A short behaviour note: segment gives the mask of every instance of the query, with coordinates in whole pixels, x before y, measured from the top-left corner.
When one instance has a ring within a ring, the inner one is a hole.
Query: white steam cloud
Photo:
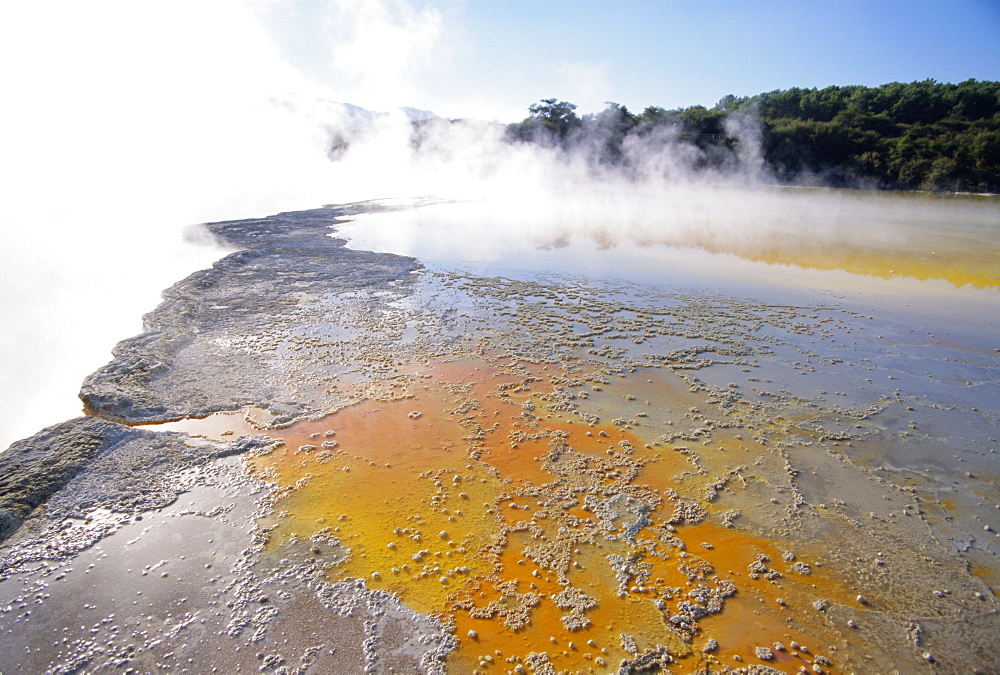
[[[435,8],[414,9],[404,2],[371,2],[367,0],[336,0],[328,4],[333,47],[331,66],[345,82],[340,97],[353,103],[378,110],[401,105],[400,100],[411,104],[417,100],[418,92],[414,84],[415,76],[432,62],[441,48],[443,33],[443,17]]]
[[[0,271],[0,357],[1,447],[42,427],[80,413],[76,393],[85,375],[107,362],[115,341],[139,332],[141,315],[157,304],[160,290],[221,255],[219,251],[184,244],[182,230],[191,224],[311,206],[336,198],[322,132],[273,102],[286,91],[318,92],[277,54],[249,5],[232,1],[149,3],[97,0],[85,2],[5,3],[0,8],[0,88],[5,102],[0,113],[0,144],[3,166],[0,212],[4,253]]]

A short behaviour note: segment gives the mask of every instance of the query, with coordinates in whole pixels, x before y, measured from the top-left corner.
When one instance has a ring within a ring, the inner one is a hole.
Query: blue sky
[[[385,1],[382,18],[369,11],[368,22],[386,21],[408,29],[369,53],[368,65],[385,58],[384,74],[392,73],[395,58],[400,81],[386,80],[378,97],[355,91],[361,105],[388,102],[393,91],[409,95],[408,104],[455,116],[466,114],[504,119],[523,115],[528,104],[546,96],[577,102],[583,112],[602,109],[604,101],[617,101],[639,111],[647,105],[678,107],[713,104],[725,94],[747,95],[778,89],[933,79],[950,82],[1000,78],[1000,3],[995,0],[781,0],[758,2],[731,0],[673,0],[616,2],[609,0],[414,0],[408,3]],[[301,0],[273,3],[266,22],[288,58],[317,81],[350,95],[350,78],[330,63],[339,46],[331,37],[344,30],[344,7],[359,3]]]

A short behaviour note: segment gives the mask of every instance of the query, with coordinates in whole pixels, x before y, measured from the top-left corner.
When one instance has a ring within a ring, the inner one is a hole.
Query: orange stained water
[[[772,647],[773,667],[796,669],[813,658],[789,648],[793,641],[811,648],[812,653],[822,652],[820,644],[828,638],[823,620],[810,605],[817,596],[850,606],[857,604],[846,585],[817,569],[809,577],[786,576],[775,581],[749,579],[747,567],[760,553],[767,556],[772,566],[784,569],[776,543],[706,523],[677,528],[677,536],[688,545],[685,553],[640,538],[634,546],[630,542],[601,540],[575,546],[565,580],[596,603],[584,612],[589,625],[570,631],[561,618],[570,612],[559,608],[551,596],[563,589],[552,569],[537,564],[524,550],[539,543],[536,536],[521,531],[509,537],[501,555],[499,577],[507,586],[487,582],[463,595],[464,605],[455,611],[456,633],[462,639],[462,648],[450,657],[458,672],[491,666],[484,658],[490,654],[503,665],[517,662],[532,652],[545,652],[556,670],[603,670],[629,657],[620,636],[631,635],[639,651],[660,645],[667,646],[675,657],[696,657],[700,662],[737,665],[736,655],[744,662],[756,662],[756,647]],[[726,600],[722,613],[699,620],[704,632],[687,644],[666,626],[675,600],[689,599],[687,594],[698,586],[720,587],[720,580],[735,583],[740,590]],[[648,566],[649,577],[640,587],[630,586],[620,595],[608,555],[637,556]],[[517,594],[533,593],[539,596],[526,625],[514,629],[486,611],[491,603],[517,604]],[[706,657],[697,652],[709,635],[719,642],[719,650]],[[666,613],[655,605],[656,599],[668,599]],[[773,650],[775,642],[785,643],[786,651]],[[706,550],[694,542],[715,542]],[[786,623],[795,620],[794,631]],[[827,672],[838,672],[835,664]]]
[[[769,245],[743,246],[737,250],[711,245],[701,246],[711,252],[734,253],[745,258],[770,265],[788,265],[823,270],[838,270],[858,275],[873,276],[888,279],[896,277],[912,277],[919,280],[942,279],[958,287],[969,285],[975,288],[1000,288],[1000,249],[986,241],[972,243],[971,247],[965,246],[970,242],[940,243],[938,251],[928,249],[898,246],[882,249],[868,245],[852,245],[842,242],[825,248],[812,246],[807,243],[786,240]]]
[[[996,570],[976,565],[970,566],[970,572],[973,576],[982,581],[988,586],[991,593],[996,596],[1000,597],[1000,575]]]
[[[720,643],[719,655],[752,655],[756,646],[770,647],[777,639],[787,645],[791,640],[812,647],[813,653],[819,649],[816,641],[828,630],[822,613],[814,610],[812,603],[818,599],[861,610],[855,591],[841,579],[810,561],[811,574],[805,575],[790,571],[782,560],[781,543],[765,540],[742,531],[727,529],[707,522],[684,529],[682,536],[688,544],[705,541],[713,546],[709,551],[696,544],[697,555],[711,564],[720,575],[732,581],[741,591],[726,604],[725,611],[702,621],[704,628]],[[759,553],[767,557],[766,567],[784,572],[782,576],[770,581],[763,576],[752,580],[748,567]],[[796,631],[791,630],[787,624],[790,619],[800,628]]]
[[[150,424],[149,428],[159,431],[175,431],[216,440],[223,440],[230,439],[243,434],[261,434],[259,427],[248,422],[255,411],[245,412],[241,411],[230,413],[217,413],[201,418],[188,418],[173,422]]]
[[[492,572],[492,564],[477,553],[498,528],[496,516],[491,511],[501,489],[500,480],[481,463],[469,461],[464,429],[445,410],[449,401],[430,387],[409,399],[387,402],[365,401],[321,420],[297,424],[280,434],[287,444],[270,455],[253,459],[254,469],[273,474],[280,486],[295,486],[280,498],[271,543],[277,546],[293,536],[303,540],[321,531],[336,537],[350,552],[349,557],[330,572],[336,578],[358,577],[367,579],[369,587],[393,589],[406,603],[423,612],[441,609],[446,597],[472,577]],[[323,449],[323,442],[336,446]]]
[[[881,201],[882,206],[875,210],[861,210],[845,220],[833,209],[827,222],[777,231],[771,236],[720,239],[710,234],[692,234],[686,243],[717,253],[731,253],[747,259],[772,265],[786,265],[823,270],[839,270],[853,274],[883,278],[910,277],[922,280],[938,279],[947,281],[957,287],[1000,288],[1000,233],[996,227],[1000,204],[996,198],[959,198],[910,195],[879,195],[869,206]],[[874,196],[843,194],[846,198],[862,204]]]
[[[814,583],[833,602],[850,595],[822,574],[774,582],[749,580],[746,569],[758,552],[780,561],[775,544],[711,524],[677,526],[675,536],[686,544],[687,553],[660,536],[673,509],[662,497],[676,474],[691,468],[687,458],[664,443],[650,444],[637,430],[610,424],[590,424],[570,411],[551,412],[546,405],[564,374],[555,367],[489,364],[485,360],[469,359],[411,367],[411,379],[388,401],[365,400],[321,419],[267,432],[285,443],[270,454],[249,459],[251,470],[278,484],[274,513],[263,520],[270,529],[270,549],[320,533],[337,538],[350,554],[328,570],[328,579],[364,578],[369,588],[389,589],[417,611],[433,613],[454,624],[460,647],[448,658],[457,673],[478,669],[511,670],[533,653],[544,654],[557,670],[607,670],[629,656],[629,637],[640,652],[662,644],[678,657],[694,654],[709,634],[719,640],[721,663],[735,654],[752,659],[754,646],[768,645],[788,632],[780,611],[793,611],[801,623]],[[741,590],[724,600],[723,612],[699,620],[706,631],[686,644],[667,622],[698,585],[721,590],[731,581]],[[603,500],[628,493],[632,504],[645,504],[648,521],[635,542],[621,535],[634,517],[627,509],[615,516],[612,530],[605,531],[584,496]],[[621,588],[609,555],[632,561],[647,577],[631,576]],[[656,385],[644,380],[644,388],[626,379],[621,385],[652,396]],[[779,611],[775,598],[785,596],[790,609]],[[219,433],[207,420],[195,424]],[[246,423],[230,418],[230,429]],[[572,610],[571,599],[584,603]],[[714,545],[702,551],[701,541]]]
[[[572,613],[553,598],[566,589],[558,580],[559,575],[549,567],[540,565],[524,552],[541,542],[526,531],[511,535],[500,557],[499,583],[487,583],[456,601],[465,601],[455,611],[456,633],[461,639],[461,648],[449,659],[459,673],[490,665],[483,659],[488,654],[499,660],[499,672],[513,668],[512,663],[522,662],[531,653],[545,653],[558,671],[595,669],[599,671],[615,666],[630,654],[622,648],[622,633],[632,636],[640,650],[661,645],[669,646],[673,654],[684,654],[689,650],[677,635],[666,629],[663,612],[653,604],[654,592],[616,594],[618,583],[607,560],[607,555],[632,553],[629,543],[604,541],[578,545],[572,549],[574,562],[566,573],[568,583],[594,601],[594,606],[583,612],[587,625],[581,628],[569,628],[562,618]],[[538,596],[537,605],[532,606],[525,626],[509,626],[502,616],[488,618],[475,615],[490,606],[515,604],[518,594],[532,593]],[[653,565],[652,574],[670,573],[669,566]],[[681,584],[674,569],[672,581]],[[547,527],[545,535],[556,535]]]

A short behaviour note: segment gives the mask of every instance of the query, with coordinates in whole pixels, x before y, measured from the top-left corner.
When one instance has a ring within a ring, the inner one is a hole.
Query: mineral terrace
[[[426,266],[411,258],[351,249],[332,235],[341,219],[387,206],[372,202],[209,225],[212,234],[238,250],[165,291],[162,304],[144,318],[144,333],[117,344],[112,362],[86,379],[80,393],[87,414],[14,444],[0,458],[0,671],[5,672],[677,672],[998,672],[998,616],[1000,364],[994,351],[944,342],[917,322],[887,321],[840,301],[786,304],[575,275],[485,275]]]

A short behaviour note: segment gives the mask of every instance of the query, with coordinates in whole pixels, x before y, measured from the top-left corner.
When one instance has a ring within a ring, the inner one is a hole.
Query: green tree
[[[519,123],[507,125],[507,139],[514,141],[539,143],[546,145],[567,145],[569,137],[582,126],[582,122],[575,112],[577,105],[551,98],[529,105],[529,116]]]
[[[747,101],[747,97],[737,97],[732,94],[727,94],[718,101],[714,107],[714,109],[726,112],[730,112],[738,110]]]
[[[595,115],[588,115],[583,118],[584,137],[591,142],[592,152],[592,158],[599,163],[611,163],[615,164],[623,162],[623,149],[624,139],[639,123],[639,119],[630,112],[626,107],[615,102],[607,102],[605,110]]]
[[[531,105],[529,109],[530,118],[536,122],[558,139],[563,140],[574,130],[582,125],[580,118],[575,113],[577,105],[564,101],[558,101],[554,98],[550,98]]]
[[[711,110],[700,105],[670,110],[650,105],[639,116],[612,102],[600,113],[577,117],[573,103],[547,98],[529,107],[529,118],[508,127],[508,139],[554,145],[581,152],[589,162],[629,166],[625,150],[632,136],[648,160],[650,153],[671,152],[677,143],[696,146],[701,153],[682,152],[697,169],[716,167],[735,161],[739,142],[726,134],[727,119],[734,115],[756,118],[761,128],[765,163],[779,180],[794,181],[811,172],[839,185],[863,184],[896,189],[1000,191],[1000,82],[969,80],[954,84],[928,80],[906,83],[894,82],[875,87],[855,85],[776,90],[749,97],[723,96]]]

